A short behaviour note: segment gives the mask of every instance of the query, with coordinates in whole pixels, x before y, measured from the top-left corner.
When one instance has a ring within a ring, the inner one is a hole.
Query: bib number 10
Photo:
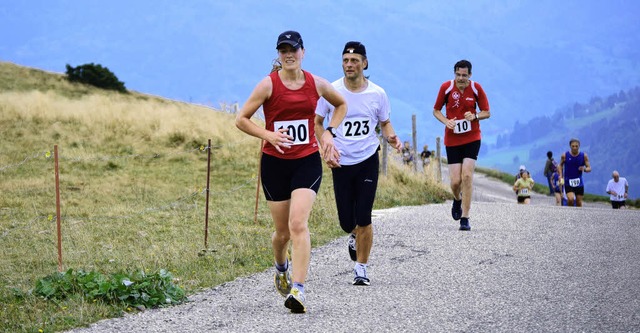
[[[274,130],[277,131],[283,129],[287,129],[287,134],[292,137],[293,145],[305,144],[309,144],[309,137],[308,120],[292,120],[288,121],[274,121]]]
[[[468,132],[471,130],[471,123],[469,120],[463,119],[461,120],[457,120],[455,121],[455,125],[452,131],[456,134],[460,134]]]

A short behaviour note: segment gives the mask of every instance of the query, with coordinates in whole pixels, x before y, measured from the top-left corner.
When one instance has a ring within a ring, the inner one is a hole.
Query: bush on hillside
[[[99,64],[89,63],[75,67],[75,68],[66,63],[66,71],[67,79],[71,82],[78,82],[92,85],[103,89],[114,90],[119,92],[126,93],[127,91],[123,82],[122,82],[106,67],[104,67]]]

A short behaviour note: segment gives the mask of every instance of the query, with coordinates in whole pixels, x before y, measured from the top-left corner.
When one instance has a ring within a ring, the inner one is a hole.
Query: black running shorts
[[[371,216],[377,188],[379,171],[379,156],[377,150],[372,156],[358,164],[331,169],[333,178],[334,193],[337,207],[339,222],[342,229],[350,234],[357,225],[363,227],[370,225],[372,221]]]
[[[472,142],[458,146],[446,147],[447,159],[447,164],[461,164],[464,158],[469,158],[477,160],[481,144],[481,139],[476,141]]]
[[[322,167],[320,154],[316,152],[304,157],[297,159],[283,159],[263,153],[261,160],[261,174],[263,191],[267,201],[282,201],[291,199],[291,192],[296,189],[303,188],[307,188],[312,190],[317,193],[321,184],[322,176]]]
[[[614,209],[618,209],[622,207],[626,207],[626,202],[624,201],[611,201],[612,207]]]
[[[584,186],[578,187],[573,187],[566,185],[565,186],[565,192],[568,193],[572,192],[576,195],[584,195]]]

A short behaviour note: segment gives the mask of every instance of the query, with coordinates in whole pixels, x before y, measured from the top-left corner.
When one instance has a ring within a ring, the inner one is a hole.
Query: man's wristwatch
[[[336,129],[333,127],[327,127],[326,130],[330,132],[333,137],[335,138],[337,134],[336,133]]]

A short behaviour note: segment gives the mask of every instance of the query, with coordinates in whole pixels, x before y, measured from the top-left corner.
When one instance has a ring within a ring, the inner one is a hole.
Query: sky
[[[431,112],[437,89],[442,82],[453,78],[452,67],[457,60],[468,58],[474,63],[473,78],[484,85],[492,108],[492,120],[483,124],[483,134],[489,142],[498,135],[510,131],[515,120],[524,121],[537,115],[551,113],[558,107],[577,102],[586,102],[594,95],[604,96],[640,84],[640,79],[630,72],[640,64],[640,0],[597,0],[528,0],[394,1],[380,0],[358,1],[321,0],[304,2],[249,0],[195,0],[182,2],[163,0],[119,0],[105,1],[83,0],[21,0],[0,3],[0,60],[60,73],[64,73],[66,64],[75,66],[93,62],[108,67],[131,90],[173,99],[219,107],[223,103],[243,103],[257,82],[267,74],[276,55],[275,44],[278,33],[290,29],[300,31],[306,44],[303,68],[332,81],[342,76],[340,64],[341,52],[346,40],[361,40],[367,47],[370,69],[365,73],[386,90],[391,99],[394,122],[405,137],[410,134],[412,114],[418,114],[421,139],[418,145],[442,135],[442,126],[434,120]]]

